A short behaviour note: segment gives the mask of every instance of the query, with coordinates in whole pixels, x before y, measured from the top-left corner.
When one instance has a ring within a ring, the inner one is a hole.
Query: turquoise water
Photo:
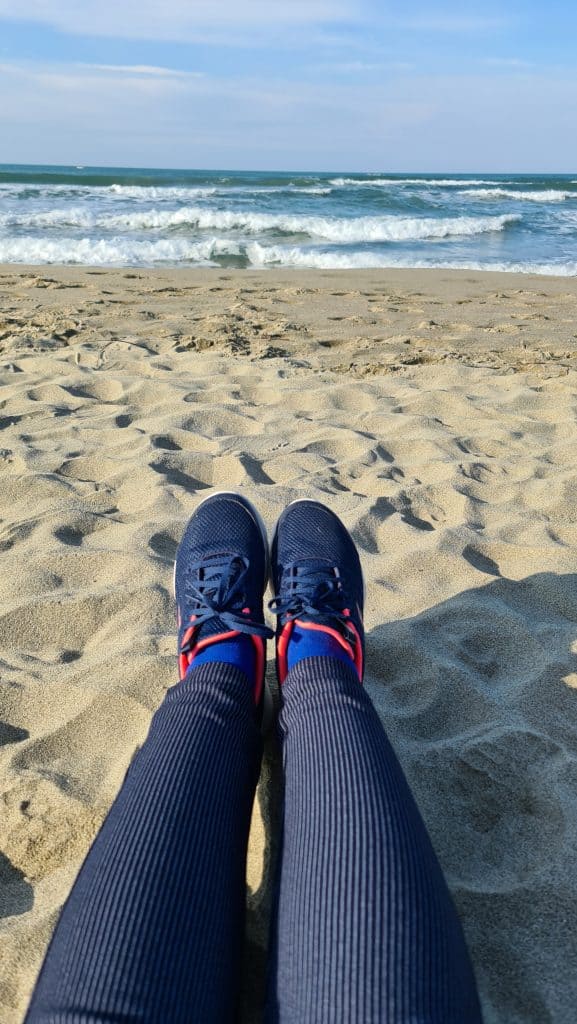
[[[318,174],[0,165],[0,263],[85,264],[108,266],[188,266],[340,268],[361,267],[448,267],[577,275],[577,176],[386,174],[328,173]]]

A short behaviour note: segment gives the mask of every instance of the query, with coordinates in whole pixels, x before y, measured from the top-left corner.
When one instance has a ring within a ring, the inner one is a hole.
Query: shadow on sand
[[[577,961],[577,893],[574,883],[577,849],[577,574],[540,573],[518,581],[498,578],[437,604],[414,617],[377,626],[368,633],[366,685],[411,784],[459,908],[475,966],[485,1010],[491,1020],[540,1024],[547,1020],[568,1021],[577,996],[577,983],[569,966]],[[246,1024],[262,1020],[266,948],[280,820],[282,775],[278,745],[273,734],[267,741],[258,797],[266,835],[262,884],[249,898],[242,1020]]]

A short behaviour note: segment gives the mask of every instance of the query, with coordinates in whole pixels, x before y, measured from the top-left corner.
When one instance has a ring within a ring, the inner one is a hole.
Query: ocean
[[[561,175],[435,174],[285,173],[0,165],[0,263],[77,264],[108,266],[177,266],[341,268],[433,267],[577,275],[577,176]]]

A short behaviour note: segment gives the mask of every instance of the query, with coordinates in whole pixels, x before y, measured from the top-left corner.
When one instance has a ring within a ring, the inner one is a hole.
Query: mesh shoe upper
[[[264,673],[264,639],[273,635],[264,624],[263,597],[268,571],[268,555],[266,541],[252,505],[242,496],[230,493],[212,495],[200,504],[191,517],[178,549],[175,564],[175,593],[178,615],[178,643],[180,675],[184,677],[196,653],[205,646],[224,638],[246,633],[253,638],[257,655],[256,700],[260,698]]]
[[[364,587],[359,556],[351,536],[338,518],[330,509],[315,501],[300,501],[289,506],[280,517],[272,546],[272,569],[275,597],[269,606],[278,619],[277,640],[277,665],[280,682],[286,677],[286,650],[294,622],[303,628],[321,628],[329,632],[349,651],[361,680],[363,675],[364,649],[363,611]]]

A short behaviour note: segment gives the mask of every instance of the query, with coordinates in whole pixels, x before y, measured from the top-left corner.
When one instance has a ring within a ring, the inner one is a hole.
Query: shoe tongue
[[[203,623],[200,627],[196,636],[196,643],[209,637],[210,636],[217,636],[221,634],[230,632],[231,627],[224,622],[217,614]]]

